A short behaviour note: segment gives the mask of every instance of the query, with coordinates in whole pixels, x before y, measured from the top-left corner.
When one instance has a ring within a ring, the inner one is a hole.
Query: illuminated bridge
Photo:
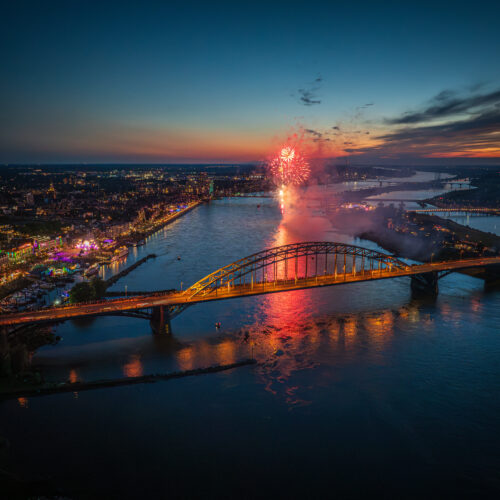
[[[33,323],[58,321],[86,316],[107,315],[121,315],[149,319],[153,329],[157,333],[170,331],[170,320],[191,305],[204,302],[295,290],[401,277],[410,277],[412,290],[416,293],[437,294],[437,279],[457,271],[487,280],[491,278],[498,280],[500,273],[500,257],[490,257],[410,265],[390,255],[361,247],[331,242],[310,242],[290,244],[268,249],[241,259],[215,271],[183,291],[144,294],[138,296],[56,307],[42,310],[0,315],[0,325],[11,326]]]

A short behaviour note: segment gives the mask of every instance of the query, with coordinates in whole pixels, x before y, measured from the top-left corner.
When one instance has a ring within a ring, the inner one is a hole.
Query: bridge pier
[[[497,272],[493,272],[485,277],[484,280],[484,287],[485,291],[492,291],[500,289],[500,272],[497,271],[499,270],[494,270]]]
[[[172,334],[171,325],[170,310],[168,306],[157,306],[152,308],[152,316],[150,322],[151,327],[154,334],[159,335],[164,335],[162,334],[170,335]]]
[[[8,333],[7,328],[5,325],[0,331],[0,378],[10,376],[12,372],[11,365],[11,356],[9,344],[8,339]]]
[[[430,272],[428,273],[422,274],[411,277],[411,287],[413,297],[432,296],[438,296],[438,272]]]

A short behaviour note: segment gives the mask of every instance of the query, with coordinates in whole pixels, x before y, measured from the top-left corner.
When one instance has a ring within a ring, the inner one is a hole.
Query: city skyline
[[[247,6],[219,3],[214,5],[150,3],[147,10],[138,3],[100,5],[54,2],[49,7],[27,2],[6,7],[2,48],[5,76],[0,83],[3,119],[0,128],[0,163],[230,163],[264,161],[291,137],[310,158],[330,158],[362,164],[380,163],[409,165],[455,163],[497,164],[500,160],[500,70],[496,55],[500,46],[495,20],[500,7],[492,5],[471,10],[469,5],[443,2],[430,9],[424,5],[412,6],[313,4],[307,8],[290,2]]]

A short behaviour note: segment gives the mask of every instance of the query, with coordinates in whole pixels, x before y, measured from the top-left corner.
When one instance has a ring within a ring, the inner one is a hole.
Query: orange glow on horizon
[[[466,150],[451,152],[444,152],[440,153],[438,152],[426,154],[422,156],[429,158],[461,158],[459,157],[468,158],[500,158],[500,147],[491,147],[489,148],[476,149],[470,150]]]

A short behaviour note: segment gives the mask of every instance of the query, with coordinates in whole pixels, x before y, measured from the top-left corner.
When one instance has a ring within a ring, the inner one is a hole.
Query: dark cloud
[[[313,136],[312,142],[330,142],[331,140],[330,138],[326,138],[323,133],[313,129],[304,129],[304,132],[308,134]]]
[[[321,104],[321,100],[317,96],[317,92],[319,91],[321,82],[324,80],[320,74],[312,84],[307,86],[308,87],[298,89],[299,97],[299,102],[306,106],[311,106],[317,104]]]
[[[309,134],[314,136],[318,138],[320,138],[324,135],[322,133],[312,129],[305,129],[304,131]]]
[[[445,155],[450,153],[465,152],[469,154],[475,152],[480,153],[484,151],[498,150],[500,143],[500,108],[494,106],[483,112],[465,119],[444,124],[412,127],[406,127],[375,138],[383,142],[378,146],[347,150],[347,152],[388,154],[411,154],[419,156]]]
[[[500,89],[486,94],[479,94],[462,97],[458,96],[455,91],[448,90],[444,90],[434,97],[431,101],[430,105],[419,111],[406,113],[401,116],[387,120],[387,123],[394,124],[414,124],[431,121],[437,119],[448,118],[463,113],[477,113],[478,109],[490,106],[500,104]]]
[[[317,99],[316,93],[315,92],[319,89],[313,89],[309,90],[305,89],[299,89],[298,91],[300,95],[299,100],[301,103],[307,106],[311,106],[316,104],[320,104],[321,100]]]
[[[486,82],[478,82],[476,83],[471,85],[467,87],[470,92],[476,92],[482,88],[486,85]]]
[[[473,133],[492,134],[491,141],[498,144],[500,129],[500,108],[496,108],[464,120],[438,125],[408,128],[405,128],[392,133],[378,137],[387,141],[398,141],[410,139],[413,141],[418,140],[442,137],[455,137],[458,135],[465,135]]]
[[[370,102],[372,103],[367,103],[357,107],[356,109],[365,109],[369,107],[374,105],[374,103]]]
[[[500,89],[480,93],[476,90],[483,86],[478,84],[474,93],[470,88],[467,94],[450,90],[444,90],[435,96],[419,110],[386,120],[386,124],[397,125],[390,132],[374,137],[377,142],[374,146],[343,148],[347,153],[364,154],[368,157],[412,159],[434,157],[498,157],[500,153]]]

